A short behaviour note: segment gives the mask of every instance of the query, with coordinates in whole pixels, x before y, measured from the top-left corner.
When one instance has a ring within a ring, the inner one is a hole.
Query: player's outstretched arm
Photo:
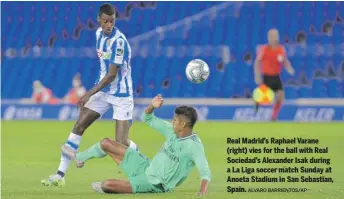
[[[290,62],[287,58],[284,62],[285,68],[287,72],[291,75],[294,75],[295,73],[295,71]]]
[[[263,82],[261,80],[260,67],[260,61],[256,59],[254,63],[254,74],[255,82],[258,86],[259,85]]]
[[[153,98],[152,102],[145,110],[142,116],[142,120],[151,127],[156,130],[167,138],[172,135],[174,134],[173,131],[173,126],[171,123],[161,119],[155,116],[153,113],[156,108],[160,108],[161,107],[163,103],[163,99],[161,95],[160,94]]]
[[[192,148],[192,158],[196,165],[199,171],[201,179],[202,179],[200,187],[199,195],[203,195],[207,194],[208,190],[208,185],[210,181],[211,177],[211,174],[206,156],[202,145],[196,145],[196,146]]]
[[[81,98],[78,104],[81,107],[83,107],[89,99],[90,97],[104,88],[108,85],[113,81],[115,80],[118,70],[118,68],[124,66],[124,57],[127,56],[128,52],[128,47],[124,39],[120,38],[119,38],[113,43],[112,48],[112,53],[109,61],[109,65],[108,72],[104,78]]]
[[[202,196],[206,195],[208,191],[208,187],[209,181],[204,179],[204,180],[201,181],[200,191],[199,191],[198,195]]]
[[[105,77],[97,84],[82,97],[79,101],[78,105],[81,107],[83,107],[89,99],[90,97],[104,88],[111,83],[111,82],[115,80],[117,73],[118,70],[118,66],[114,64],[110,64],[109,66],[109,70]]]
[[[295,73],[295,71],[290,62],[287,56],[287,53],[285,48],[283,46],[282,49],[282,53],[284,58],[283,63],[284,66],[286,71],[291,75],[294,75]]]
[[[258,85],[262,84],[260,69],[260,64],[264,51],[264,47],[260,47],[257,51],[257,55],[255,60],[254,63],[254,73],[255,83]]]
[[[163,103],[163,99],[161,95],[159,94],[152,99],[152,103],[145,109],[145,113],[148,114],[152,114],[154,111],[154,109],[159,108],[161,107]]]

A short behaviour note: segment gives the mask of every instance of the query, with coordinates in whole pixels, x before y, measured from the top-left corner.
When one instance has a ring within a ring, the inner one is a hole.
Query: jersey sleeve
[[[259,61],[261,61],[263,57],[266,47],[264,44],[263,46],[259,46],[257,49],[256,54],[256,59]]]
[[[111,63],[117,66],[122,67],[124,63],[124,59],[128,54],[127,50],[128,48],[125,40],[121,38],[117,38],[114,42],[112,46],[112,52],[110,60]]]
[[[156,117],[153,113],[151,114],[147,114],[144,112],[142,116],[142,120],[151,127],[160,133],[168,139],[170,137],[174,135],[174,132],[172,123],[166,121],[160,118]]]
[[[287,59],[287,54],[286,50],[284,46],[281,46],[281,50],[282,56],[285,58],[283,59]]]
[[[211,179],[211,172],[209,168],[208,162],[205,154],[203,145],[201,144],[197,144],[193,146],[191,151],[192,153],[192,159],[197,167],[200,174],[201,180],[205,180],[210,181]]]

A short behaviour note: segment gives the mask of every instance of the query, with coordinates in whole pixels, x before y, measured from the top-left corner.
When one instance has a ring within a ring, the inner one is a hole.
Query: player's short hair
[[[100,18],[102,14],[105,14],[111,16],[115,14],[115,10],[113,6],[110,4],[108,3],[103,4],[102,6],[100,6],[98,15]]]
[[[196,110],[192,107],[182,105],[184,106],[180,106],[175,109],[175,114],[179,116],[183,116],[188,120],[187,125],[192,129],[196,122],[198,117],[197,114]]]

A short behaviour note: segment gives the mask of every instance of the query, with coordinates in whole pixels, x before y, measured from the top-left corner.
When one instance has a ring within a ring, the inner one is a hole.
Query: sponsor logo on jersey
[[[107,52],[97,51],[97,54],[99,58],[105,60],[109,60],[111,57],[111,52]]]
[[[119,48],[117,48],[116,51],[116,56],[123,56],[124,54],[124,50]]]

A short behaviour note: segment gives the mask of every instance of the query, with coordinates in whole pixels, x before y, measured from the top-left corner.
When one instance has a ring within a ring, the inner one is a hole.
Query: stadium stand
[[[286,72],[281,75],[286,87],[286,97],[290,99],[301,98],[344,98],[344,18],[343,14],[344,2],[317,2],[317,6],[312,2],[146,2],[116,2],[118,17],[117,25],[128,37],[133,50],[132,68],[135,92],[135,97],[150,97],[160,92],[166,97],[186,97],[241,98],[249,97],[254,88],[252,63],[258,46],[266,42],[266,33],[268,29],[275,27],[280,31],[281,39],[286,48],[292,64],[296,70],[296,77],[290,77]],[[102,2],[33,2],[3,2],[2,5],[6,12],[1,12],[2,22],[1,34],[2,38],[1,58],[2,62],[2,98],[11,99],[30,97],[32,90],[31,85],[34,80],[40,80],[59,97],[63,97],[70,87],[70,83],[74,75],[79,71],[82,75],[82,80],[88,89],[95,81],[99,66],[94,47],[95,43],[96,17],[97,9]],[[185,65],[193,58],[201,58],[209,64],[211,71],[210,79],[201,85],[195,85],[188,82],[184,74]]]

